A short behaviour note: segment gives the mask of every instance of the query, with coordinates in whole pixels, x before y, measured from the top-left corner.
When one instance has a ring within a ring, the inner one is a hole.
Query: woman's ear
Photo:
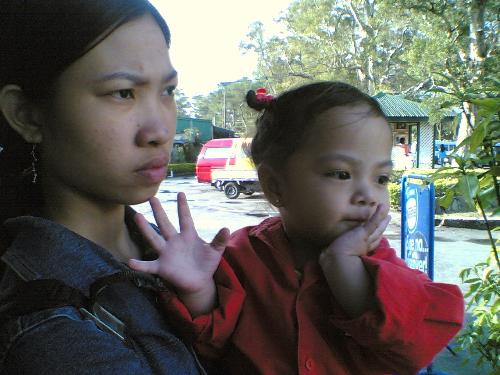
[[[279,208],[283,206],[283,184],[281,176],[276,173],[273,168],[267,165],[263,164],[258,167],[258,176],[261,187],[265,195],[271,204]]]
[[[3,115],[11,127],[28,143],[40,143],[42,140],[41,126],[39,113],[28,100],[19,86],[15,85],[5,85],[0,91],[0,109]]]

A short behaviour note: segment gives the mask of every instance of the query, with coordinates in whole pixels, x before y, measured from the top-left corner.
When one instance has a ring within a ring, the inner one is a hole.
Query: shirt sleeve
[[[231,336],[235,328],[245,299],[246,294],[244,290],[231,267],[223,257],[214,276],[218,298],[218,306],[210,313],[193,318],[187,308],[175,294],[171,293],[162,294],[163,303],[166,310],[169,321],[180,331],[179,333],[183,338],[192,343],[199,353],[206,358],[217,358],[222,352],[225,345]]]
[[[370,255],[361,258],[374,281],[374,288],[377,305],[375,309],[366,312],[357,319],[349,319],[340,313],[332,317],[331,321],[333,325],[347,333],[360,345],[368,349],[377,356],[381,364],[387,365],[402,373],[409,370],[417,371],[430,363],[435,355],[445,347],[462,326],[464,315],[464,300],[461,292],[457,285],[433,282],[426,274],[408,267],[389,246],[387,240],[383,239],[381,245]]]

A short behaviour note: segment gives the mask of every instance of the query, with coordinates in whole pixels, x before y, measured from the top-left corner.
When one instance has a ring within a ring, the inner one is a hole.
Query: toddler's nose
[[[359,205],[373,207],[377,205],[376,195],[375,194],[372,189],[371,189],[367,186],[363,187],[361,187],[353,194],[352,199],[352,203]]]

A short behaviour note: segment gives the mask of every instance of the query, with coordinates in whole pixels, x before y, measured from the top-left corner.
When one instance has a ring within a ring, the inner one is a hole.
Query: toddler
[[[376,100],[347,84],[338,82],[317,82],[293,89],[275,98],[258,91],[247,93],[247,105],[261,112],[251,150],[265,196],[280,212],[279,216],[266,219],[260,225],[239,229],[227,240],[227,229],[222,229],[210,244],[205,243],[196,235],[184,194],[178,195],[180,233],[173,227],[155,198],[151,202],[162,236],[156,233],[140,215],[136,218],[138,225],[159,254],[159,258],[151,262],[130,261],[130,266],[137,270],[159,274],[173,289],[163,299],[168,317],[204,358],[213,361],[222,372],[232,374],[413,374],[429,363],[459,330],[463,319],[463,298],[457,286],[433,282],[425,274],[407,267],[390,246],[383,233],[390,220],[387,185],[391,171],[391,129]]]

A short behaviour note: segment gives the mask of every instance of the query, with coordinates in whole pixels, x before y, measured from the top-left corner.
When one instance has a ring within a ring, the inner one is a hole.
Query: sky
[[[171,30],[172,38],[170,55],[175,68],[179,73],[179,88],[188,96],[205,95],[212,91],[216,90],[218,82],[230,82],[244,77],[252,78],[257,62],[256,54],[244,54],[239,47],[241,41],[245,40],[251,24],[256,21],[261,21],[264,25],[266,36],[279,32],[278,26],[274,21],[290,4],[292,0],[150,0],[166,20]]]

